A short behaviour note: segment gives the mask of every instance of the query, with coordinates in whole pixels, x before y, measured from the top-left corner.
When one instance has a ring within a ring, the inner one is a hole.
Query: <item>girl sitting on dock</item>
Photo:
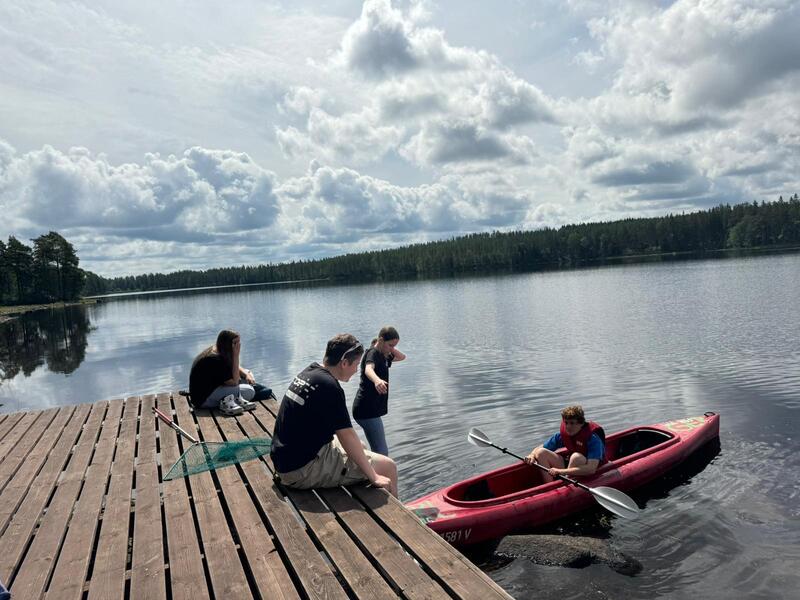
[[[269,396],[272,391],[256,383],[251,371],[242,367],[239,362],[241,343],[240,334],[231,330],[223,330],[218,333],[216,343],[200,352],[193,362],[190,374],[190,396],[192,404],[198,408],[219,408],[220,412],[229,416],[242,414],[244,410],[252,410],[257,406],[252,400],[258,395],[258,399]]]

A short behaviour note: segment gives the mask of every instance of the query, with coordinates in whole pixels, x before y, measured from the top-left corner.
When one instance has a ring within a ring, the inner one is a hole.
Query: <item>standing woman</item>
[[[200,352],[193,362],[190,374],[190,399],[196,408],[219,408],[220,412],[229,416],[242,414],[244,410],[253,410],[256,405],[251,401],[256,394],[255,381],[251,372],[241,367],[239,361],[241,342],[239,334],[231,330],[221,330],[215,344]]]
[[[388,456],[388,450],[382,418],[388,411],[388,393],[389,369],[394,361],[403,361],[407,356],[396,348],[399,341],[399,335],[395,327],[387,326],[381,329],[377,337],[362,358],[360,383],[353,405],[353,418],[364,429],[371,451]]]

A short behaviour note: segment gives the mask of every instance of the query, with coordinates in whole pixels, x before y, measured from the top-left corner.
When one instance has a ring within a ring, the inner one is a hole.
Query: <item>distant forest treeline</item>
[[[787,201],[781,197],[777,202],[718,206],[705,211],[651,218],[634,218],[610,222],[590,223],[531,231],[479,233],[448,240],[419,244],[393,249],[345,255],[324,259],[252,266],[243,266],[194,271],[187,270],[164,274],[156,273],[107,279],[88,272],[84,292],[88,295],[108,293],[316,279],[347,280],[372,280],[447,275],[479,271],[523,271],[574,266],[599,261],[630,256],[691,252],[702,253],[726,249],[800,245],[800,199],[796,194]]]
[[[9,236],[7,244],[0,240],[0,304],[9,305],[44,303],[77,300],[84,290],[85,272],[78,266],[79,260],[73,246],[59,234],[51,231],[32,240],[34,247],[29,247],[13,236]]]

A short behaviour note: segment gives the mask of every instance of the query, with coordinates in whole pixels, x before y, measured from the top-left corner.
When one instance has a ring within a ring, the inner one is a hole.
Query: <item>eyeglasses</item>
[[[582,425],[582,422],[575,420],[565,420],[567,419],[563,420],[563,421],[565,425]]]
[[[347,355],[356,350],[359,348],[363,348],[362,344],[358,341],[356,344],[347,350],[343,353],[340,359],[340,361],[344,360],[347,356]]]

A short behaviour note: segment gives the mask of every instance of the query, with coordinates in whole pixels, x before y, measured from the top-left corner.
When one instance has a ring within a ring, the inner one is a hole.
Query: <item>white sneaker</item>
[[[241,407],[245,411],[250,411],[256,409],[256,403],[245,399],[240,396],[235,399],[236,404]]]
[[[236,399],[233,395],[228,395],[223,398],[220,402],[219,407],[220,412],[224,415],[229,416],[234,416],[243,414],[244,411],[242,407],[237,404]]]

